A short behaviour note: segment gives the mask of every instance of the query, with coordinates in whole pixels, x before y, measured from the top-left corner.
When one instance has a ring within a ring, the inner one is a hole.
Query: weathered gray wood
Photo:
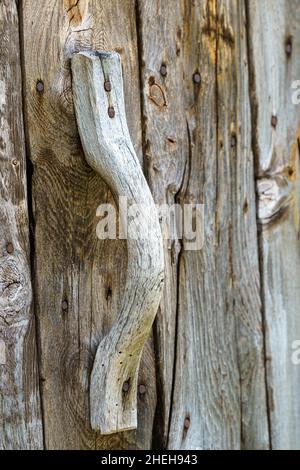
[[[255,198],[251,141],[250,112],[244,3],[237,1],[188,2],[184,3],[184,30],[182,52],[185,100],[189,143],[186,175],[178,198],[183,202],[203,202],[205,206],[204,247],[200,252],[182,251],[179,261],[179,286],[176,367],[169,442],[169,448],[206,449],[268,448],[269,442],[266,406],[264,359],[255,213]],[[201,75],[201,85],[193,82],[193,74],[198,71]]]
[[[299,170],[300,106],[292,103],[292,82],[300,78],[300,5],[298,0],[267,0],[262,2],[251,0],[248,3],[248,23],[252,70],[251,88],[253,123],[253,147],[256,159],[256,170],[258,201],[258,214],[260,226],[260,249],[262,275],[266,341],[268,400],[271,430],[271,441],[273,449],[300,449],[300,366],[292,364],[293,342],[300,339],[300,270],[299,215],[300,199]]]
[[[129,449],[157,447],[182,448],[300,448],[299,365],[292,365],[293,341],[300,339],[299,306],[299,127],[299,106],[292,104],[292,81],[300,79],[299,0],[291,0],[78,0],[33,2],[24,0],[20,3],[25,59],[24,86],[25,90],[30,154],[33,165],[34,253],[34,284],[40,345],[46,448]],[[205,245],[201,252],[186,252],[179,243],[165,244],[166,279],[163,297],[155,328],[156,371],[152,338],[146,344],[140,368],[138,402],[138,430],[103,436],[91,430],[89,411],[89,381],[97,345],[110,331],[122,306],[127,268],[126,242],[96,239],[97,205],[114,200],[110,190],[85,161],[78,135],[72,100],[70,59],[75,52],[90,49],[117,50],[122,57],[127,120],[138,158],[142,162],[139,73],[141,78],[145,166],[149,184],[156,202],[203,202],[205,206]],[[3,204],[0,215],[9,202],[14,222],[0,227],[4,260],[16,257],[5,252],[7,241],[17,230],[24,249],[24,277],[29,280],[26,203],[24,191],[24,166],[13,166],[6,161],[1,166]],[[16,413],[19,432],[11,439],[12,420],[1,417],[0,428],[3,447],[21,447],[31,441],[31,426],[27,429],[19,412],[28,412],[21,399],[8,403]],[[3,34],[0,49],[8,63],[8,53],[18,47],[15,2],[1,2],[1,8],[14,8],[13,37]],[[21,110],[19,68],[7,85],[17,98],[13,102]],[[18,142],[20,111],[9,124],[11,142]],[[0,373],[7,365],[7,339],[0,336]],[[13,347],[23,342],[21,335],[2,322],[1,331],[9,332]],[[14,196],[8,195],[6,182],[15,184],[17,168],[19,177]],[[255,160],[258,206],[256,211],[252,152]],[[44,91],[36,91],[36,80],[44,80]],[[256,215],[259,219],[259,241],[257,237]],[[34,357],[26,345],[26,356]]]
[[[35,2],[24,0],[22,10],[26,81],[25,85],[30,157],[33,164],[33,194],[35,229],[35,298],[41,346],[41,372],[43,391],[46,447],[52,449],[150,448],[152,438],[152,426],[156,401],[156,391],[153,347],[151,338],[145,346],[140,369],[138,403],[138,430],[103,437],[91,429],[89,411],[89,380],[94,357],[99,342],[110,330],[120,309],[125,285],[127,258],[126,241],[99,240],[96,234],[97,218],[96,210],[101,203],[113,201],[111,193],[100,177],[87,165],[81,148],[72,100],[70,60],[75,51],[94,49],[117,50],[122,58],[127,119],[131,137],[139,158],[141,158],[141,134],[139,86],[135,24],[135,4],[130,0],[105,2],[81,0]],[[36,92],[36,80],[43,80],[44,92]]]
[[[137,427],[137,388],[138,372],[142,350],[150,332],[159,305],[164,275],[164,263],[162,238],[157,211],[151,194],[132,144],[127,125],[123,92],[123,83],[120,57],[117,53],[99,52],[83,52],[74,55],[72,61],[73,93],[77,122],[86,160],[93,169],[98,172],[110,188],[118,206],[120,197],[126,198],[126,214],[122,208],[120,214],[123,224],[127,226],[127,239],[128,257],[126,281],[121,309],[111,330],[102,340],[97,350],[90,381],[91,424],[93,429],[98,430],[104,435]],[[134,207],[139,208],[139,216],[130,221],[128,214]],[[111,90],[105,91],[104,83],[109,83]],[[114,114],[109,115],[109,107]]]
[[[183,71],[181,50],[183,38],[184,24],[183,8],[181,2],[140,0],[138,4],[140,58],[143,99],[143,117],[145,170],[155,201],[160,205],[177,203],[177,196],[182,184],[186,168],[189,148],[188,143],[188,132],[185,112]],[[155,447],[166,448],[167,444],[171,406],[176,337],[176,318],[178,306],[178,259],[181,248],[180,240],[164,240],[165,265],[165,275],[164,292],[154,328],[156,349],[158,400],[153,438]],[[162,230],[166,237],[168,228],[162,219]]]
[[[30,265],[25,150],[22,109],[22,89],[20,63],[19,29],[16,2],[11,0],[2,0],[0,4],[0,30],[1,34],[0,51],[0,251],[0,449],[39,449],[43,447],[41,415],[37,368],[35,325],[33,311]]]

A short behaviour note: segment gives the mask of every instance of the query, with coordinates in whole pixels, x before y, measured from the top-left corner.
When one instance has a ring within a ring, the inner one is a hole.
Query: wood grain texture
[[[181,202],[203,202],[205,206],[205,237],[203,250],[196,252],[182,250],[179,262],[179,286],[176,367],[169,442],[169,448],[198,449],[215,449],[268,448],[269,442],[266,403],[263,341],[256,228],[255,198],[251,136],[247,54],[244,5],[237,1],[184,1],[183,62],[185,101],[189,140],[188,168],[179,196]],[[201,86],[193,81],[193,74],[198,71],[201,75]],[[197,48],[190,46],[197,43]]]
[[[139,90],[134,3],[128,0],[104,2],[86,0],[58,2],[53,0],[37,2],[23,0],[22,7],[26,85],[26,104],[31,160],[33,164],[33,179],[32,183],[35,229],[35,296],[41,346],[41,378],[43,386],[43,399],[46,447],[52,449],[102,449],[150,448],[156,399],[155,374],[153,348],[151,338],[145,347],[140,369],[138,403],[138,430],[105,437],[91,430],[89,408],[89,379],[95,353],[100,340],[109,332],[120,309],[125,283],[127,262],[126,245],[120,241],[108,240],[100,241],[96,235],[96,209],[101,203],[114,201],[104,181],[86,164],[79,139],[72,100],[70,65],[70,57],[79,50],[101,49],[118,51],[122,58],[125,92],[125,101],[129,130],[139,158],[141,159],[141,136]],[[44,92],[37,92],[36,84],[39,79],[44,82]]]
[[[123,224],[126,225],[128,258],[126,280],[121,309],[111,330],[100,342],[93,366],[90,383],[90,404],[92,428],[106,434],[137,428],[137,381],[142,350],[150,332],[160,301],[164,275],[163,244],[158,215],[152,196],[130,139],[125,112],[121,63],[119,54],[104,52],[83,52],[74,55],[72,59],[73,93],[77,122],[86,160],[93,169],[97,171],[112,191],[117,206],[120,198],[126,198],[126,212],[121,208],[120,213]],[[139,213],[135,218],[128,215],[137,208]],[[107,92],[104,85],[109,83],[111,88]],[[108,109],[114,110],[113,115],[109,115]]]
[[[37,368],[35,325],[33,312],[30,264],[25,152],[22,107],[22,94],[18,15],[15,1],[3,0],[0,4],[0,29],[1,33],[0,54],[0,351],[0,449],[42,449],[43,441]]]
[[[188,158],[188,134],[184,98],[184,72],[182,64],[182,40],[184,16],[181,2],[140,0],[138,4],[140,60],[143,97],[143,123],[145,170],[155,201],[160,205],[170,205],[178,203],[177,197],[182,185]],[[158,397],[153,441],[154,447],[165,448],[167,444],[172,394],[173,373],[175,356],[177,303],[178,299],[178,259],[181,248],[180,240],[168,240],[167,221],[162,219],[161,224],[164,235],[165,273],[164,293],[154,328],[156,351]],[[163,71],[163,66],[166,70],[165,76]]]
[[[45,444],[48,449],[130,449],[154,447],[176,449],[300,449],[300,367],[292,364],[293,342],[300,340],[299,161],[300,135],[300,105],[292,104],[292,82],[300,79],[300,9],[299,0],[40,0],[20,0],[24,61],[25,109],[31,162],[34,223],[34,288],[40,347],[40,379],[42,387]],[[78,133],[72,99],[70,60],[75,52],[98,49],[119,52],[123,65],[125,106],[130,135],[140,163],[144,152],[145,171],[155,202],[168,204],[189,202],[205,204],[205,242],[202,251],[188,252],[184,242],[164,243],[166,282],[153,336],[145,345],[138,382],[138,429],[104,437],[90,428],[89,382],[97,347],[114,325],[124,297],[128,257],[125,242],[96,239],[97,205],[115,200],[109,188],[85,160]],[[0,69],[1,238],[0,369],[8,378],[0,384],[0,448],[41,448],[41,440],[28,255],[27,210],[22,123],[16,2],[1,1],[1,62],[13,64]],[[15,302],[24,306],[21,312]]]
[[[295,0],[283,0],[259,2],[251,0],[248,4],[248,21],[251,64],[251,88],[253,123],[253,148],[255,153],[258,202],[258,214],[260,226],[260,250],[266,337],[268,399],[271,429],[271,441],[273,449],[300,449],[300,402],[299,398],[300,376],[300,368],[292,363],[293,341],[300,339],[300,319],[299,315],[300,295],[300,265],[299,220],[300,195],[299,172],[300,106],[292,103],[292,83],[300,78],[300,3]]]

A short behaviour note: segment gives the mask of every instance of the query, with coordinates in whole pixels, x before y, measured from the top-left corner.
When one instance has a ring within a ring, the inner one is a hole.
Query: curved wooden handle
[[[111,189],[117,204],[119,196],[127,196],[128,211],[135,203],[142,206],[135,229],[144,237],[128,238],[128,264],[127,277],[122,307],[117,319],[108,335],[101,341],[96,354],[90,381],[90,407],[92,428],[106,434],[137,428],[137,376],[143,346],[148,336],[160,302],[164,272],[163,250],[162,237],[157,212],[153,199],[131,142],[126,120],[123,92],[123,83],[120,57],[117,53],[99,52],[80,52],[72,57],[73,93],[77,122],[86,160],[91,167],[102,176]],[[150,226],[151,232],[146,236]],[[129,385],[123,387],[124,382]]]

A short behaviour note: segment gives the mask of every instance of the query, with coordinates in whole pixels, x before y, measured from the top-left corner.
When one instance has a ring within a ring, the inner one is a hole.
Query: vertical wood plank
[[[188,138],[184,99],[184,73],[182,62],[183,11],[181,2],[164,1],[158,0],[152,1],[140,0],[139,5],[139,39],[141,63],[141,76],[143,95],[143,118],[145,169],[155,202],[160,205],[170,205],[178,203],[177,197],[183,182],[188,156]],[[166,448],[167,443],[172,393],[177,308],[178,259],[181,248],[180,241],[165,240],[164,246],[165,258],[165,277],[164,292],[154,329],[156,350],[158,398],[154,436],[154,447]],[[161,221],[162,234],[167,235],[166,221]]]
[[[300,200],[299,167],[300,105],[293,104],[292,98],[293,92],[292,82],[300,79],[300,6],[297,0],[258,1],[252,0],[247,2],[248,10],[249,44],[252,69],[251,78],[251,87],[253,122],[253,147],[256,159],[256,171],[258,202],[258,215],[260,227],[260,250],[266,337],[268,397],[271,426],[271,440],[273,449],[300,449],[300,402],[299,398],[300,376],[300,367],[292,363],[293,342],[300,339],[300,319],[299,315],[300,295],[300,270],[299,215]]]
[[[31,283],[26,174],[22,105],[22,84],[21,80],[18,14],[15,1],[3,0],[0,4],[0,29],[1,33],[0,54],[0,449],[42,449],[43,440],[37,368],[35,325],[33,312]]]
[[[46,447],[51,449],[112,448],[150,448],[156,395],[153,347],[150,339],[145,349],[140,372],[138,410],[138,430],[105,437],[91,431],[89,420],[88,387],[91,368],[97,345],[110,328],[118,311],[123,293],[126,271],[126,252],[124,243],[113,240],[99,241],[96,235],[96,210],[99,204],[112,201],[112,196],[103,182],[86,164],[81,148],[73,110],[69,59],[74,52],[86,49],[100,49],[115,50],[121,54],[124,72],[126,110],[130,133],[137,153],[141,157],[140,109],[134,2],[129,0],[105,2],[83,0],[58,2],[54,0],[36,3],[23,0],[23,32],[25,40],[26,99],[31,158],[33,165],[33,191],[35,230],[35,291],[41,341],[41,372],[42,376]],[[43,81],[43,91],[37,91],[36,85],[39,80]]]
[[[263,342],[255,213],[255,198],[251,144],[250,111],[247,76],[248,72],[244,5],[237,1],[186,1],[185,6],[185,25],[183,49],[187,114],[190,143],[188,172],[179,196],[182,202],[204,202],[205,210],[203,250],[196,252],[182,250],[179,262],[179,306],[175,382],[169,443],[169,448],[218,449],[268,448],[269,443],[266,404]],[[201,73],[201,86],[191,80],[195,70]]]
[[[269,436],[266,394],[264,344],[257,234],[254,171],[254,160],[251,144],[251,111],[249,95],[249,71],[246,26],[247,19],[244,3],[239,1],[219,0],[217,6],[218,25],[217,48],[218,52],[217,67],[218,87],[217,91],[218,105],[218,167],[224,174],[224,179],[218,180],[220,207],[220,224],[218,237],[222,244],[222,225],[225,221],[224,216],[229,219],[226,223],[228,231],[228,257],[227,272],[231,270],[232,294],[232,310],[235,320],[237,357],[240,385],[241,419],[241,448],[252,449],[269,449]],[[229,200],[231,206],[227,208]]]

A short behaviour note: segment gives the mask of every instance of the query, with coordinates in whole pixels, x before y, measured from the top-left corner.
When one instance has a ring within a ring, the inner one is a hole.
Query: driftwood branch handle
[[[74,103],[79,131],[87,163],[108,183],[117,203],[120,196],[126,197],[128,210],[135,205],[142,205],[135,227],[140,235],[134,239],[129,237],[127,241],[128,253],[128,262],[127,277],[122,306],[117,319],[108,335],[101,341],[96,354],[90,381],[90,405],[92,428],[106,434],[137,428],[137,378],[142,349],[148,336],[160,302],[164,271],[162,238],[157,212],[148,186],[131,142],[126,120],[123,92],[122,72],[120,58],[117,53],[97,52],[81,52],[72,57],[72,68]]]

